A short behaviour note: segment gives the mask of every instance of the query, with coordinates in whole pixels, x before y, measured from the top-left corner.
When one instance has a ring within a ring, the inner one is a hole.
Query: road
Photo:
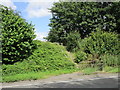
[[[82,79],[73,80],[63,81],[51,82],[43,83],[39,83],[35,85],[29,84],[28,86],[27,84],[22,86],[18,86],[8,87],[11,88],[118,88],[118,77],[114,76],[109,77],[103,78],[104,77],[100,78],[94,78],[86,80]]]

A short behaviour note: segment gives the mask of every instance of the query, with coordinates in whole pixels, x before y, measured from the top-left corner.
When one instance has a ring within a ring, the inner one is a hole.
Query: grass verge
[[[85,75],[89,75],[97,71],[99,69],[97,67],[93,68],[94,67],[88,67],[84,69],[83,68],[82,73]]]
[[[51,71],[41,72],[35,72],[37,73],[33,72],[23,74],[19,74],[8,76],[4,76],[2,77],[2,81],[0,82],[13,82],[27,80],[35,80],[47,78],[51,76],[56,76],[57,75],[71,73],[77,71],[77,69],[66,69],[62,70]]]
[[[33,80],[44,79],[49,77],[58,75],[71,73],[79,71],[83,73],[83,75],[88,75],[92,74],[97,71],[98,71],[98,67],[93,67],[95,68],[91,67],[88,67],[82,70],[80,69],[68,69],[60,70],[52,71],[38,72],[32,72],[23,74],[19,74],[8,76],[4,76],[2,77],[2,81],[0,81],[1,82],[8,82],[6,83],[11,82],[21,81],[28,80]],[[107,66],[103,68],[104,73],[105,72],[112,73],[116,73],[120,72],[120,69],[119,71],[118,67],[109,67]]]
[[[120,72],[120,69],[118,67],[114,67],[106,66],[106,68],[105,66],[103,70],[106,72],[115,73],[116,73]]]

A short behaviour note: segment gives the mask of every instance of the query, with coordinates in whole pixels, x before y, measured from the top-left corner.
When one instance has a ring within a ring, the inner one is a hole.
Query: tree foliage
[[[119,35],[120,33],[120,1],[118,2],[114,2],[109,11],[110,14],[115,17],[116,25],[115,29],[114,29]]]
[[[50,20],[51,21],[49,25],[51,28],[50,32],[49,33],[47,38],[46,38],[48,41],[55,42],[63,43],[63,45],[67,45],[68,40],[67,39],[66,37],[72,32],[77,32],[81,35],[80,36],[82,39],[88,36],[92,31],[103,30],[103,31],[116,32],[115,28],[117,23],[116,20],[115,16],[110,13],[111,11],[111,7],[112,7],[114,3],[110,2],[77,2],[58,2],[53,4],[55,5],[50,9],[52,13],[52,17],[53,16]]]
[[[80,46],[81,38],[79,32],[71,32],[67,35],[66,40],[67,40],[66,45],[67,47],[65,48],[69,51],[75,52],[76,51],[81,48],[78,46]]]
[[[21,17],[18,12],[15,11],[11,9],[1,5],[0,7],[0,11],[2,22],[1,24],[2,26],[1,30],[2,34],[2,59],[4,64],[11,64],[15,62],[20,61],[24,59],[30,55],[33,50],[34,45],[33,40],[35,37],[34,33],[34,29],[33,25],[26,22],[26,20]]]

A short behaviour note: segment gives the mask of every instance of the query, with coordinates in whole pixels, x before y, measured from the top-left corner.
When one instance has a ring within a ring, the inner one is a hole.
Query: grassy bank
[[[120,72],[120,71],[119,67],[115,67],[105,66],[103,70],[104,72],[115,73]]]
[[[113,73],[120,72],[118,68],[118,56],[116,55],[105,55],[101,56],[98,58],[94,55],[88,55],[81,51],[81,52],[75,54],[71,52],[66,51],[65,47],[56,43],[44,42],[39,41],[35,41],[36,45],[37,43],[37,47],[36,49],[31,56],[30,56],[25,60],[21,62],[18,62],[12,65],[10,64],[7,65],[3,64],[2,67],[2,78],[1,82],[13,82],[27,80],[35,80],[47,78],[53,76],[70,73],[75,72],[81,72],[84,74],[82,75],[87,75],[92,74],[96,72],[104,72]],[[104,70],[100,71],[99,69],[100,67],[104,67],[102,69]],[[101,59],[103,62],[103,64],[100,63]],[[79,63],[75,63],[76,59],[78,62]],[[94,63],[92,62],[95,61]],[[83,60],[84,59],[86,60]]]
[[[70,73],[78,71],[78,69],[65,69],[63,70],[49,71],[42,72],[38,72],[34,73],[36,72],[31,72],[23,74],[19,74],[8,76],[10,75],[4,76],[1,78],[3,79],[2,82],[13,82],[17,81],[30,80],[35,80],[49,78],[47,77],[54,76],[64,74]]]
[[[99,67],[93,68],[94,67],[89,67],[82,69],[83,70],[76,68],[78,69],[67,69],[52,71],[38,72],[31,72],[22,74],[10,75],[12,76],[7,75],[2,77],[2,81],[0,82],[14,82],[18,81],[31,80],[35,80],[48,78],[52,76],[57,76],[58,75],[71,73],[76,72],[80,72],[84,74],[82,75],[89,75],[94,73],[98,71],[100,72],[111,73],[116,73],[120,72],[120,70],[116,67],[109,67],[107,66],[103,68],[103,71],[99,71],[98,68]]]
[[[100,71],[98,67],[92,68],[94,67],[88,67],[80,71],[85,75],[89,75],[97,72],[97,73],[101,72],[105,73],[116,73],[120,72],[120,69],[119,71],[118,67],[111,67],[105,66],[107,67],[104,67],[102,71]]]

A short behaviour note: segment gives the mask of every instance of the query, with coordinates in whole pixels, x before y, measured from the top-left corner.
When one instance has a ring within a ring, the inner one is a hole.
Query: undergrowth
[[[69,69],[73,69],[75,68],[75,64],[72,61],[70,57],[66,51],[65,47],[62,46],[54,43],[46,42],[42,42],[37,40],[33,41],[37,44],[37,48],[36,49],[31,56],[22,62],[18,62],[12,65],[2,65],[3,75],[3,76],[8,75],[22,74],[32,72],[42,72],[50,70],[51,70],[55,71],[53,70]]]

